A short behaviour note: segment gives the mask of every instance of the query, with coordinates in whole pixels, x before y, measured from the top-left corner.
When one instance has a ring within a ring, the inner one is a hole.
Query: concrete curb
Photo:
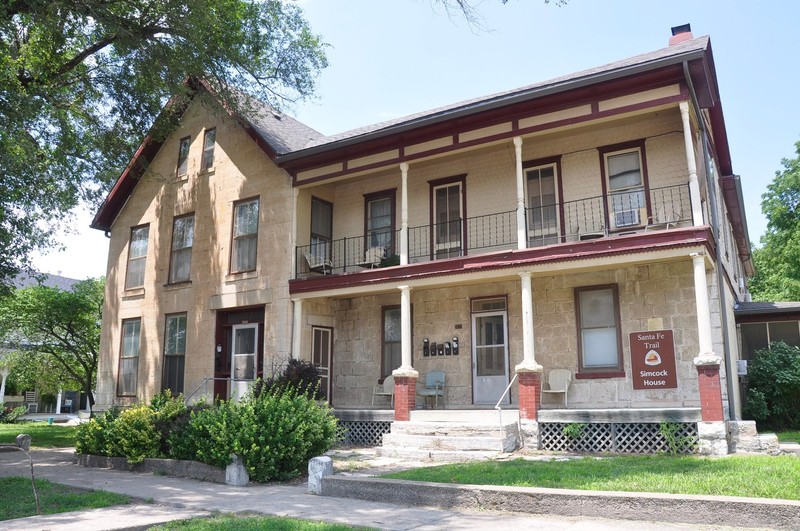
[[[800,505],[798,501],[734,497],[568,490],[564,489],[524,488],[444,484],[386,479],[336,476],[322,477],[321,495],[444,509],[494,510],[532,514],[589,517],[603,516],[604,518],[731,526],[763,527],[775,529],[797,529],[800,524]]]
[[[132,464],[124,457],[110,457],[85,454],[76,454],[76,461],[78,465],[89,468],[103,468],[115,470],[143,473],[163,474],[168,476],[194,479],[216,483],[226,484],[226,470],[217,468],[211,465],[199,462],[170,459],[164,459],[146,458],[142,463]]]

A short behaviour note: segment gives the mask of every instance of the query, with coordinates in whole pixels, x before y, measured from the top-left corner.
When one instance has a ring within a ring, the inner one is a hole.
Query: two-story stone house
[[[263,105],[245,118],[212,111],[197,100],[187,105],[179,128],[161,143],[146,139],[99,211],[93,224],[111,237],[98,395],[100,405],[145,400],[165,388],[199,396],[236,397],[256,378],[295,356],[320,365],[326,397],[337,410],[394,409],[388,418],[404,422],[429,401],[423,390],[428,373],[444,380],[444,393],[428,392],[445,411],[479,411],[505,404],[527,422],[546,422],[548,409],[561,412],[548,420],[567,422],[564,411],[648,411],[643,417],[718,423],[740,414],[736,371],[737,342],[732,307],[747,297],[746,278],[752,271],[741,188],[733,173],[709,38],[693,38],[686,28],[676,30],[667,48],[568,76],[327,137]],[[568,370],[567,393],[546,393],[551,372]],[[389,375],[393,378],[394,396],[375,395]]]

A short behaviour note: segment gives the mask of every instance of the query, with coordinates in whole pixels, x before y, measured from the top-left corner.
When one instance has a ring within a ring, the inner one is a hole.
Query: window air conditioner
[[[623,227],[636,226],[640,225],[640,213],[639,209],[630,209],[628,210],[621,210],[615,211],[615,227]]]

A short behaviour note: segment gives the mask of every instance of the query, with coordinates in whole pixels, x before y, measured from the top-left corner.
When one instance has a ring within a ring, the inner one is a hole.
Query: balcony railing
[[[688,185],[674,186],[650,189],[647,195],[644,190],[635,189],[613,192],[607,195],[534,207],[526,208],[527,247],[537,247],[653,230],[663,230],[690,223],[692,211]],[[409,263],[417,263],[502,250],[515,249],[517,245],[516,210],[421,226],[410,227],[408,231],[408,247]],[[339,274],[399,264],[400,244],[400,230],[317,242],[297,248],[297,278],[313,274]]]

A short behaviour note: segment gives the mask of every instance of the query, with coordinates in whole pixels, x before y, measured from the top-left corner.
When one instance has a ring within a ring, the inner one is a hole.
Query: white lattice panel
[[[342,436],[342,444],[346,445],[361,446],[381,446],[383,434],[391,432],[391,422],[386,421],[345,421],[339,420],[340,435]]]
[[[542,423],[539,425],[542,449],[552,451],[598,453],[618,453],[651,454],[670,451],[670,447],[660,429],[660,425],[656,423],[608,423],[586,424],[578,437],[572,436],[563,433],[569,423]],[[682,444],[676,453],[687,454],[694,453],[698,439],[696,423],[678,423],[679,429],[675,436]]]

